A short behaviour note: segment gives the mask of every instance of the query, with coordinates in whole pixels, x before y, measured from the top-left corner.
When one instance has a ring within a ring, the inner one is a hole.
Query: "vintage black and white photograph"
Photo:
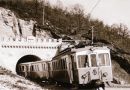
[[[0,0],[0,90],[130,90],[130,14],[129,10],[130,6],[130,0]]]

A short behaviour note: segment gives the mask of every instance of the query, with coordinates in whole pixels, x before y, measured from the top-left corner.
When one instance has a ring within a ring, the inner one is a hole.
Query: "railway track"
[[[105,90],[130,90],[130,88],[120,87],[108,87],[110,88],[106,87]]]
[[[79,87],[81,88],[71,86],[67,86],[62,84],[62,85],[57,84],[53,82],[54,83],[45,82],[43,83],[39,83],[40,85],[47,89],[52,90],[58,90],[56,89],[61,90],[98,90],[94,88],[91,89],[83,88]],[[105,90],[130,90],[130,85],[123,85],[115,84],[110,85],[112,86],[107,86],[109,85],[105,86]],[[103,90],[101,87],[99,90]]]
[[[79,88],[80,87],[69,86],[62,84],[58,84],[54,82],[44,81],[41,82],[37,81],[33,81],[37,83],[45,89],[52,90],[98,90],[94,88],[89,89],[91,88],[88,89],[87,87],[85,88],[86,87],[82,88],[81,87]],[[112,84],[111,86],[107,86],[109,85],[105,86],[105,90],[130,90],[130,85],[122,85]],[[103,90],[101,87],[99,90]]]
[[[121,85],[117,84],[112,84],[111,86],[107,86],[106,85],[105,90],[130,90],[130,85]]]
[[[130,90],[130,86],[112,86],[108,87],[108,86],[105,88],[129,88]]]

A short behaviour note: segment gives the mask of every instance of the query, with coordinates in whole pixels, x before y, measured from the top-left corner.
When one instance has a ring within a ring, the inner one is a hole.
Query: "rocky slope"
[[[7,37],[5,36],[10,37],[20,37],[20,36],[24,37],[33,35],[33,29],[35,21],[32,20],[28,21],[23,20],[18,18],[18,17],[15,16],[13,12],[7,9],[5,9],[1,7],[0,8],[0,36],[3,37]],[[49,32],[42,30],[36,30],[36,32],[35,32],[37,37],[43,37],[50,38],[51,36],[50,32]]]

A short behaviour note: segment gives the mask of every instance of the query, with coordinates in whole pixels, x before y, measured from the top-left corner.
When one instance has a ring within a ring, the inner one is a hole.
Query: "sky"
[[[51,4],[55,5],[55,3],[56,5],[58,1],[61,1],[63,5],[63,6],[68,7],[70,7],[75,4],[79,4],[82,5],[85,12],[85,14],[86,14],[90,13],[92,11],[92,13],[91,13],[91,17],[96,18],[94,19],[98,19],[102,21],[106,24],[110,25],[115,24],[119,24],[121,23],[127,26],[129,29],[130,31],[130,10],[129,12],[130,6],[130,0],[53,0],[49,0]],[[92,10],[92,8],[95,6],[98,1],[100,1],[93,11]]]

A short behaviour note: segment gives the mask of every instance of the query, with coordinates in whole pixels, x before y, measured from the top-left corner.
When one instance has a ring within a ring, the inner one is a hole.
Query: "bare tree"
[[[83,7],[79,4],[76,4],[72,7],[71,12],[72,16],[73,15],[76,22],[74,26],[77,26],[77,28],[76,32],[80,31],[80,29],[82,26],[84,19],[83,21],[84,15],[84,11]]]

